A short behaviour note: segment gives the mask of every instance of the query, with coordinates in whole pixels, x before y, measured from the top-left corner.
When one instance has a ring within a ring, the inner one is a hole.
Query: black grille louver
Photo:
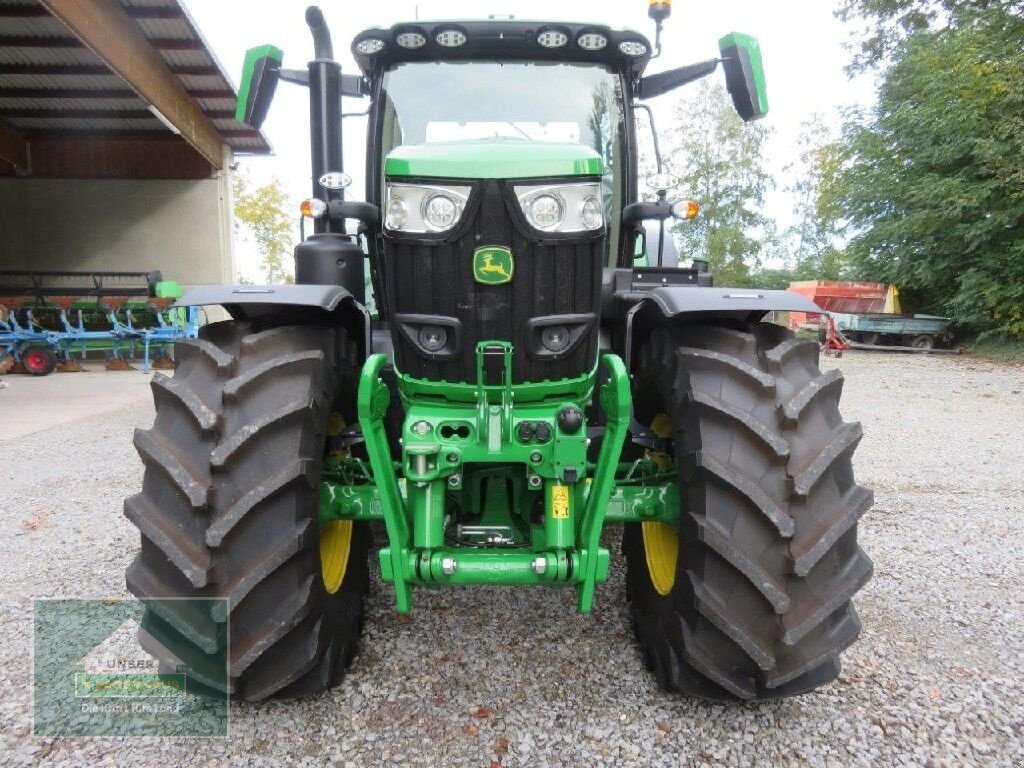
[[[417,348],[407,333],[393,332],[396,368],[404,374],[423,379],[476,383],[475,351],[478,340],[509,340],[514,346],[513,383],[576,378],[590,372],[596,362],[602,266],[605,252],[605,237],[586,234],[544,240],[524,223],[511,193],[510,182],[486,181],[476,190],[464,215],[468,217],[451,240],[386,237],[383,252],[389,304],[394,315],[433,315],[457,319],[462,324],[460,354],[434,357]],[[595,316],[584,334],[567,353],[555,359],[540,359],[528,352],[537,339],[528,326],[530,319],[555,315],[589,315]],[[502,285],[477,284],[473,276],[473,253],[478,247],[495,245],[509,247],[515,260],[512,281]]]

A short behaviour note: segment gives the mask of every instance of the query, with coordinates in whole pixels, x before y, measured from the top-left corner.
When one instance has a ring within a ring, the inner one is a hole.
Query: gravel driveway
[[[846,655],[840,680],[817,693],[770,704],[721,706],[677,698],[659,692],[644,668],[627,623],[621,558],[616,558],[610,581],[599,588],[593,616],[577,616],[570,591],[486,588],[444,592],[419,591],[412,616],[395,618],[389,588],[378,583],[370,597],[364,646],[343,686],[310,700],[235,706],[229,739],[33,739],[30,735],[32,597],[124,595],[123,571],[138,545],[137,531],[121,516],[121,499],[136,490],[143,472],[130,442],[132,428],[150,423],[153,408],[141,399],[120,409],[0,444],[0,564],[0,677],[8,686],[0,701],[0,764],[257,765],[517,765],[1012,766],[1024,765],[1024,445],[1024,371],[966,358],[894,356],[849,353],[838,362],[846,374],[845,417],[863,421],[865,437],[854,461],[861,481],[875,489],[876,505],[861,525],[862,542],[875,563],[875,575],[856,602],[864,627],[861,639]]]

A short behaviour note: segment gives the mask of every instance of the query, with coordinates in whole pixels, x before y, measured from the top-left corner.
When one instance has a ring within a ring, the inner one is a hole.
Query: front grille
[[[432,238],[404,239],[386,236],[383,255],[396,365],[400,372],[417,378],[469,383],[477,381],[475,352],[478,340],[505,340],[514,344],[513,383],[580,377],[590,371],[596,363],[602,265],[605,251],[604,235],[560,236],[556,239],[543,239],[525,224],[506,182],[488,181],[474,192],[455,237],[447,242]],[[461,325],[458,352],[446,355],[431,355],[416,345],[415,328],[424,315],[456,319]],[[576,316],[578,336],[569,352],[555,359],[544,358],[544,350],[538,347],[539,330],[529,326],[531,320],[559,315]],[[501,285],[484,285],[473,280],[473,253],[478,247],[507,246],[515,257],[512,281]],[[395,318],[415,316],[404,332]]]

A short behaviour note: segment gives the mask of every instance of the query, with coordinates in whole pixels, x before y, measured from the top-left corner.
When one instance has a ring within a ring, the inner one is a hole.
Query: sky
[[[833,17],[833,3],[828,0],[715,0],[711,2],[676,0],[662,35],[663,55],[648,66],[648,74],[718,56],[717,41],[726,32],[740,31],[760,39],[771,111],[764,120],[775,130],[765,155],[780,188],[768,194],[765,212],[784,228],[792,219],[792,201],[783,189],[788,182],[783,169],[797,156],[800,125],[816,112],[830,125],[837,126],[841,107],[873,102],[873,83],[865,77],[851,83],[843,70],[849,59],[849,29]],[[390,0],[386,2],[354,2],[350,0],[318,0],[333,34],[335,54],[346,73],[358,71],[349,51],[352,37],[363,29],[417,19],[485,18],[492,14],[528,19],[588,21],[635,29],[653,39],[653,23],[647,18],[647,0],[618,0],[602,3],[583,0],[544,1],[530,0]],[[312,56],[312,43],[303,16],[308,0],[183,0],[186,7],[236,87],[247,48],[271,42],[284,50],[286,68],[302,68]],[[304,88],[281,82],[263,129],[275,151],[271,157],[240,157],[239,167],[259,182],[277,176],[296,205],[310,193],[308,99]],[[351,198],[362,198],[365,158],[365,117],[345,119],[345,169],[354,177]],[[236,243],[237,271],[250,279],[258,279],[257,260],[249,243]],[[668,127],[674,96],[670,93],[651,101],[659,126]],[[345,99],[345,112],[363,111],[367,100]],[[711,78],[722,78],[721,69]]]

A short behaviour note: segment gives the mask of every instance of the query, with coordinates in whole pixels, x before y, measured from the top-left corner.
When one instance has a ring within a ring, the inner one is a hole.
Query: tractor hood
[[[468,141],[431,143],[397,147],[385,159],[385,175],[456,179],[492,179],[585,176],[601,175],[602,169],[601,157],[593,150],[580,144],[541,142],[513,139],[488,139]]]

